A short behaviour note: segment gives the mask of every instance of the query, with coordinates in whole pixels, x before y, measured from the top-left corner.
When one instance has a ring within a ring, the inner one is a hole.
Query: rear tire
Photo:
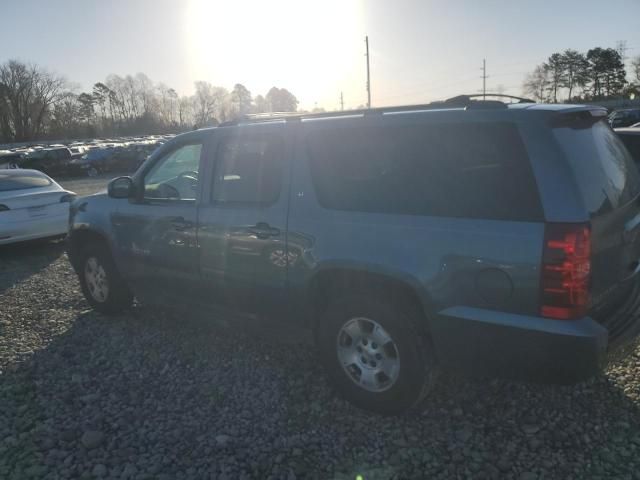
[[[340,394],[359,408],[387,415],[396,414],[406,411],[418,404],[433,388],[437,371],[434,352],[430,341],[423,331],[424,320],[416,308],[376,295],[354,294],[331,299],[328,306],[319,319],[316,336],[319,352],[331,382]]]
[[[79,277],[82,291],[87,301],[93,309],[108,314],[116,314],[130,307],[133,300],[133,296],[125,282],[117,270],[115,263],[107,247],[99,243],[92,243],[83,248],[79,256]]]

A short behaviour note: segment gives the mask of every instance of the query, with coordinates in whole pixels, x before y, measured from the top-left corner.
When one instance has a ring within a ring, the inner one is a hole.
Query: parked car
[[[69,207],[70,203],[75,197],[75,193],[64,189],[47,175],[39,171],[23,169],[0,170],[0,245],[41,238],[65,236],[68,228]]]
[[[79,155],[75,155],[66,147],[54,147],[35,151],[26,155],[16,163],[18,167],[24,169],[33,169],[41,171],[49,175],[54,176],[65,175],[69,174],[69,166],[72,160],[79,157]]]
[[[17,165],[22,158],[23,158],[24,154],[20,152],[9,152],[0,155],[0,169],[13,168],[17,168]]]
[[[69,255],[89,304],[98,311],[113,313],[129,307],[135,294],[139,301],[208,311],[219,308],[295,322],[312,328],[322,361],[335,388],[357,406],[384,413],[397,413],[416,405],[432,388],[438,372],[443,369],[555,382],[573,382],[598,373],[607,355],[636,336],[640,325],[640,177],[627,151],[606,122],[606,111],[597,107],[475,101],[465,96],[436,104],[248,121],[180,134],[155,152],[132,177],[119,177],[109,183],[108,192],[76,200],[71,209]]]
[[[122,147],[108,147],[110,148],[97,149],[91,150],[80,158],[70,162],[74,172],[90,176],[95,176],[101,173],[108,172],[133,172],[137,169],[147,156],[144,152],[132,148]]]
[[[629,151],[637,165],[640,165],[640,128],[619,128],[614,130],[615,131]]]
[[[640,122],[640,107],[635,109],[628,109],[616,110],[612,112],[609,116],[609,121],[612,128],[617,128],[630,126],[636,123]]]
[[[91,150],[79,158],[74,159],[70,164],[70,167],[75,174],[91,176],[95,176],[105,171],[108,171],[107,165],[113,153],[113,148],[97,148]]]

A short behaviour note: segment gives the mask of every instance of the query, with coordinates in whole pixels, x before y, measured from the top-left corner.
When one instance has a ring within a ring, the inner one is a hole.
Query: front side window
[[[279,197],[282,183],[284,146],[282,138],[274,135],[252,135],[248,136],[234,136],[223,139],[218,148],[216,165],[213,183],[212,199],[214,203],[223,204],[268,205],[275,203]]]
[[[195,200],[198,184],[198,176],[202,144],[188,144],[180,147],[168,153],[155,163],[144,179],[144,194],[146,199],[185,200]]]

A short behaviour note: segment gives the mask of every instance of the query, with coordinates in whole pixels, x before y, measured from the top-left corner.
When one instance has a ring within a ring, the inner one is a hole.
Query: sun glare
[[[360,2],[343,2],[339,0],[306,1],[294,0],[246,1],[221,1],[191,0],[186,14],[190,73],[193,80],[204,80],[230,88],[233,83],[243,83],[256,94],[265,93],[272,86],[285,87],[306,101],[308,109],[331,100],[333,107],[341,90],[348,91],[356,84],[362,83],[363,71],[363,22]]]

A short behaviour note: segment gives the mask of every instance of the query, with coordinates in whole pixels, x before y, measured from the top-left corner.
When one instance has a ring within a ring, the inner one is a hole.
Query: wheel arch
[[[428,294],[415,277],[397,272],[381,270],[375,270],[359,265],[331,265],[317,270],[309,280],[306,294],[308,303],[314,313],[312,326],[315,328],[322,313],[327,306],[331,296],[346,291],[352,291],[356,293],[373,293],[383,295],[417,310],[424,322],[423,328],[429,329],[428,319],[432,311],[430,298]]]
[[[77,273],[79,266],[79,254],[84,246],[90,243],[98,243],[104,245],[111,252],[111,246],[107,236],[104,233],[94,229],[86,228],[81,228],[70,231],[68,239],[68,256],[73,267]]]

